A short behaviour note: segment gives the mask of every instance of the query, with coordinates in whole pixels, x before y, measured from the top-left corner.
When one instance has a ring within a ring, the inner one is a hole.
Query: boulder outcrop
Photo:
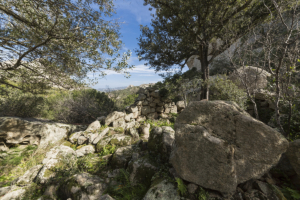
[[[198,102],[191,102],[188,106],[178,117],[175,124],[175,143],[172,148],[170,160],[178,175],[187,181],[194,183],[203,187],[219,191],[223,193],[233,193],[236,189],[237,185],[251,179],[259,178],[278,162],[281,156],[288,148],[288,142],[279,132],[259,121],[253,118],[247,113],[238,107],[236,103],[220,101],[202,101]]]
[[[248,67],[242,67],[238,69],[228,77],[229,79],[230,80],[237,84],[238,87],[242,89],[245,89],[245,87],[241,80],[241,79],[246,83],[250,90],[250,92],[253,92],[255,90],[264,89],[266,88],[268,83],[268,79],[266,79],[272,75],[263,69],[251,66],[246,66]]]
[[[31,120],[14,117],[0,117],[0,145],[2,141],[7,146],[19,144],[24,144],[39,145],[40,147],[44,147],[50,143],[54,143],[59,141],[67,137],[70,132],[75,130],[76,126],[69,125],[58,123],[51,123],[41,122],[37,120]]]

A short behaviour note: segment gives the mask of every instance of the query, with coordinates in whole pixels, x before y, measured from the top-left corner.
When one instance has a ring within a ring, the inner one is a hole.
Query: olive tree
[[[122,46],[122,42],[119,38],[119,22],[109,18],[114,11],[114,6],[112,0],[16,0],[0,0],[0,49],[2,53],[0,57],[0,84],[22,90],[37,93],[54,85],[55,86],[65,88],[73,88],[78,83],[82,83],[83,78],[89,78],[89,73],[99,73],[101,77],[105,75],[105,70],[112,70],[126,73],[126,69],[132,67],[128,65],[127,61],[130,55],[129,51],[120,56],[119,51]],[[90,78],[89,80],[93,82],[97,79]],[[3,91],[6,88],[0,87]]]

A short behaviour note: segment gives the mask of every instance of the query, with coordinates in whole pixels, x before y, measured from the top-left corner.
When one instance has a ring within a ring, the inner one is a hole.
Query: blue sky
[[[150,7],[143,6],[143,0],[115,0],[116,13],[113,18],[118,18],[120,22],[124,22],[123,23],[120,30],[122,36],[122,40],[124,44],[123,50],[125,51],[129,49],[132,53],[131,59],[129,60],[129,64],[136,66],[131,72],[130,70],[131,78],[125,78],[124,75],[120,74],[110,71],[106,72],[107,76],[98,80],[98,84],[91,86],[96,89],[99,88],[106,88],[107,85],[111,88],[118,87],[122,87],[130,85],[134,85],[137,86],[143,84],[149,83],[153,83],[164,80],[154,72],[154,69],[149,69],[149,67],[144,65],[144,61],[140,62],[137,56],[134,51],[134,49],[138,48],[138,41],[137,39],[140,35],[140,24],[145,25],[150,25],[151,19],[151,12],[147,9]]]

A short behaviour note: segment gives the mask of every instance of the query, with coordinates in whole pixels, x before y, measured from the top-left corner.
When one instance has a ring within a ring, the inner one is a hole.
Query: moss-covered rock
[[[150,136],[148,142],[148,149],[152,152],[156,154],[159,154],[162,161],[167,162],[168,162],[170,156],[171,150],[172,145],[175,139],[175,132],[171,127],[163,126],[161,127],[154,127],[151,131]]]
[[[140,158],[139,158],[136,160],[131,161],[128,165],[128,170],[130,174],[130,178],[129,176],[130,181],[133,185],[142,184],[148,187],[151,185],[151,180],[152,176],[156,173],[157,169],[158,169],[156,163],[152,161],[149,157],[150,156],[145,156]]]
[[[135,145],[131,145],[129,146],[121,147],[117,149],[115,153],[113,155],[109,163],[110,166],[115,169],[120,168],[126,168],[131,158],[133,153],[136,151],[138,151],[138,147]]]
[[[116,127],[115,129],[114,127],[114,131],[119,134],[125,133],[124,132],[124,128],[120,127]]]
[[[53,148],[46,154],[46,156],[42,162],[43,166],[39,173],[37,177],[37,181],[41,183],[47,183],[49,179],[55,176],[55,173],[56,169],[62,166],[66,160],[73,160],[77,158],[76,155],[75,151],[71,148],[64,145],[60,145]]]
[[[67,146],[72,148],[72,144],[73,145],[71,142],[67,141],[66,141],[62,143],[62,145]]]
[[[131,137],[123,134],[117,134],[115,135],[107,136],[105,137],[97,143],[96,147],[96,151],[99,152],[101,152],[105,146],[109,144],[112,145],[116,145],[114,146],[119,147],[131,145],[131,144],[133,141]]]
[[[97,176],[88,174],[89,173],[83,173],[81,174],[77,174],[72,177],[69,179],[63,184],[61,184],[58,190],[58,198],[62,199],[66,199],[71,198],[72,200],[91,199],[100,199],[104,192],[107,188],[107,186],[101,178]]]
[[[74,144],[75,143],[77,143],[78,139],[83,133],[83,131],[79,131],[79,132],[72,133],[69,137],[69,141]]]
[[[42,167],[42,165],[37,165],[33,167],[26,171],[25,174],[17,179],[16,185],[21,186],[27,185],[31,183],[32,183],[32,182],[35,178],[37,175],[39,171]]]

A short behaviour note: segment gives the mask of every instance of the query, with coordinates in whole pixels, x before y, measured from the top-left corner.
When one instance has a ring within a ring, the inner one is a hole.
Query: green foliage
[[[150,124],[150,131],[155,127],[169,126],[174,129],[174,122],[172,123],[173,122],[168,123],[168,121],[163,119],[159,120],[152,120],[148,119],[145,121],[143,122],[146,123]]]
[[[160,95],[171,99],[176,102],[177,100],[178,102],[178,96],[183,96],[182,91],[183,93],[185,89],[182,87],[185,80],[190,80],[195,79],[195,81],[197,77],[200,77],[201,73],[196,70],[196,68],[192,68],[194,69],[188,70],[189,71],[183,73],[181,72],[176,73],[172,75],[168,74],[164,76],[164,81],[162,82],[158,82],[152,87],[159,90]],[[193,85],[189,85],[189,86],[185,84],[185,87],[194,87]]]
[[[138,199],[142,199],[147,191],[147,189],[144,185],[140,184],[133,186],[131,183],[129,179],[129,175],[131,175],[124,169],[120,169],[120,171],[117,177],[116,176],[117,181],[121,183],[122,184],[115,187],[111,187],[109,188],[104,192],[110,195],[117,200],[127,200]]]
[[[114,132],[115,130],[116,132],[122,134],[120,133],[124,133],[124,128],[120,127],[116,127],[118,128],[114,128]]]
[[[89,123],[95,120],[100,115],[98,113],[107,114],[115,109],[114,103],[104,92],[100,92],[94,89],[67,91],[49,90],[46,94],[40,95],[33,95],[28,93],[24,93],[18,90],[13,90],[7,95],[3,97],[0,106],[0,111],[3,115],[23,117],[38,117],[66,123]]]
[[[294,190],[288,187],[286,187],[282,189],[282,191],[285,197],[289,200],[299,200],[300,198],[300,192],[296,190]]]
[[[232,81],[228,80],[226,76],[224,74],[223,78],[218,76],[205,82],[204,84],[209,85],[210,91],[210,100],[218,100],[233,101],[237,103],[240,107],[241,108],[245,110],[247,109],[247,96],[245,92],[241,89],[238,88]]]
[[[53,99],[50,98],[48,102],[48,107],[47,111],[50,111],[54,117],[55,120],[64,122],[69,123],[89,123],[95,120],[99,115],[99,113],[107,113],[111,112],[114,108],[114,102],[108,98],[108,97],[105,93],[97,91],[94,89],[89,89],[85,90],[77,90],[70,92],[61,93],[53,96]]]
[[[16,90],[11,90],[9,94],[10,95],[5,96],[5,97],[0,104],[0,112],[8,116],[28,117],[39,116],[42,111],[44,107],[46,101],[44,97],[34,95],[27,93],[23,93],[22,91]]]
[[[101,156],[110,155],[108,154],[113,154],[116,150],[116,146],[114,145],[107,145],[103,147],[103,150],[98,154]]]
[[[206,69],[211,61],[207,58],[209,54],[213,58],[226,49],[239,38],[249,31],[249,27],[259,23],[266,19],[269,15],[264,5],[261,1],[257,0],[251,2],[230,0],[225,1],[213,0],[208,1],[204,0],[190,1],[175,0],[171,1],[164,0],[160,1],[152,0],[145,0],[145,5],[148,5],[157,10],[151,24],[151,28],[147,26],[141,26],[141,35],[139,39],[139,49],[136,51],[141,60],[145,60],[147,64],[157,71],[167,71],[177,65],[183,68],[186,63],[188,58],[193,55],[199,55],[201,60],[202,68]],[[209,45],[218,46],[218,51],[209,51]],[[265,5],[270,5],[270,1],[265,1]],[[219,40],[226,42],[220,44]],[[201,10],[205,10],[205,12],[198,12]]]
[[[98,173],[106,166],[107,162],[108,161],[104,160],[97,155],[98,154],[89,154],[85,156],[78,159],[77,161],[77,165],[78,169],[82,172],[87,172],[91,174],[96,174]]]
[[[198,195],[198,199],[201,200],[207,200],[208,198],[208,193],[201,187],[199,187],[200,190]]]
[[[138,92],[139,88],[139,87],[138,87],[135,86],[120,90],[114,90],[112,91],[108,88],[106,93],[114,103],[115,105],[114,109],[117,110],[123,110],[128,106],[133,104],[135,100],[138,96],[138,94],[135,94]]]
[[[12,181],[18,177],[23,175],[26,171],[32,167],[42,163],[43,158],[44,159],[45,155],[53,146],[53,144],[49,144],[45,149],[39,148],[41,149],[37,149],[37,146],[28,145],[25,149],[21,149],[21,147],[10,148],[10,149],[7,153],[8,155],[2,160],[0,160],[1,171],[0,174],[0,187],[2,187],[10,185],[11,181]]]
[[[88,77],[88,73],[98,73],[102,76],[106,76],[104,70],[112,70],[120,73],[123,72],[128,78],[127,68],[131,68],[127,61],[130,57],[131,52],[129,51],[122,54],[118,53],[122,47],[122,41],[120,40],[119,25],[118,21],[110,19],[114,11],[114,5],[112,0],[106,0],[96,1],[86,0],[74,1],[70,0],[58,1],[51,1],[37,0],[33,1],[21,0],[7,0],[1,3],[1,24],[0,31],[5,40],[1,42],[1,47],[6,49],[6,57],[1,57],[0,62],[10,59],[17,59],[12,62],[8,62],[0,68],[0,83],[12,88],[17,88],[24,91],[39,92],[53,86],[53,84],[67,89],[76,87],[78,83],[82,83],[84,78],[94,83],[97,81],[97,76],[93,79]]]
[[[178,188],[178,192],[179,192],[181,196],[183,196],[187,193],[187,189],[185,184],[183,183],[182,179],[178,178],[174,178],[176,179],[177,186]]]
[[[25,187],[25,192],[20,200],[35,200],[41,197],[46,189],[47,188],[43,186],[35,183],[31,183],[29,186]]]
[[[128,96],[124,98],[124,105],[125,107],[128,106],[132,105],[135,101],[135,100],[138,96],[138,94],[132,94],[128,95]]]

